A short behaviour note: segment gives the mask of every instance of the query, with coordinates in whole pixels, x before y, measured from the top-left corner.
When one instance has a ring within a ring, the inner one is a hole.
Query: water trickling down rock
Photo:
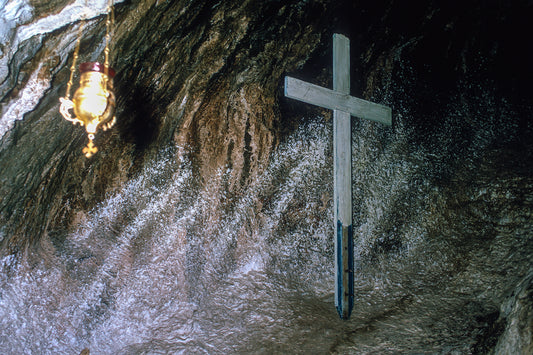
[[[88,161],[80,152],[86,141],[84,130],[63,120],[57,110],[68,80],[83,1],[3,1],[0,15],[1,64],[0,175],[0,347],[3,353],[223,353],[451,353],[531,353],[533,225],[532,106],[528,89],[532,76],[532,49],[525,46],[533,8],[527,1],[483,4],[431,3],[407,8],[393,0],[364,5],[346,1],[133,1],[116,2],[116,24],[112,44],[112,65],[116,69],[117,127],[96,137],[100,151]],[[352,40],[352,94],[392,106],[395,123],[393,129],[352,118],[356,287],[356,305],[349,321],[338,320],[333,304],[333,274],[331,113],[287,100],[282,95],[283,76],[289,74],[323,86],[331,86],[331,33],[344,33]],[[103,60],[106,1],[90,4],[80,52],[80,61]]]

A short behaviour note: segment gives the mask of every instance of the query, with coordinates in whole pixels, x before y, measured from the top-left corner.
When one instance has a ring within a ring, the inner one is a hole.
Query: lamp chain
[[[110,52],[109,47],[111,35],[111,27],[113,26],[114,22],[113,0],[109,0],[107,8],[106,31],[105,41],[106,41],[104,52],[105,56],[104,69],[104,73],[107,77],[109,73],[109,56]],[[72,64],[70,68],[70,75],[66,90],[65,98],[68,100],[70,99],[70,94],[79,53],[83,31],[85,23],[85,18],[86,16],[85,11],[81,19],[80,26],[78,30],[78,36],[76,46],[73,55],[73,60]],[[107,88],[107,84],[103,87]],[[87,5],[87,0],[86,1],[86,7]]]
[[[67,87],[65,96],[68,101],[70,98],[70,93],[73,82],[74,73],[76,68],[76,63],[78,58],[81,41],[82,35],[83,30],[85,22],[85,14],[84,14],[81,19],[80,26],[78,32],[78,36],[76,45],[73,56],[73,61],[70,70],[70,75],[69,80],[67,84]]]
[[[109,68],[109,57],[110,51],[109,47],[110,43],[112,27],[114,24],[113,0],[108,0],[107,12],[106,25],[106,33],[105,40],[106,42],[104,52],[105,56],[104,65],[104,73],[107,81]],[[107,82],[105,86],[107,90]]]

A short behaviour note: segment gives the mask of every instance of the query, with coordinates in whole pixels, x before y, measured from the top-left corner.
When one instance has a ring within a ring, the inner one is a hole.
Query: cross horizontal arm
[[[350,113],[353,116],[379,122],[386,125],[391,125],[392,119],[391,108],[364,100],[356,98],[347,94],[343,94],[339,92],[302,81],[298,79],[287,76],[285,78],[285,96],[318,106],[334,110],[338,110]]]

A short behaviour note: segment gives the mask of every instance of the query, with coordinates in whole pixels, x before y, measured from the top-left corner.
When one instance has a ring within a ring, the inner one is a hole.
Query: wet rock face
[[[266,163],[271,149],[275,146],[279,114],[275,106],[282,74],[302,64],[319,42],[321,33],[312,33],[313,26],[305,23],[326,6],[320,3],[283,5],[279,3],[257,4],[253,2],[233,3],[183,2],[132,2],[115,6],[117,22],[112,45],[112,65],[118,72],[115,83],[118,100],[117,115],[121,117],[114,131],[96,138],[100,151],[97,159],[85,160],[78,151],[84,146],[83,130],[69,126],[58,114],[57,100],[64,93],[77,32],[76,25],[53,28],[22,41],[19,48],[6,48],[4,57],[12,68],[2,86],[3,110],[1,159],[6,168],[2,169],[2,218],[5,236],[3,243],[9,249],[15,249],[47,232],[66,227],[65,223],[79,210],[88,210],[108,192],[120,186],[130,175],[134,174],[155,149],[170,144],[177,144],[188,149],[197,161],[199,179],[229,165],[234,173],[228,184],[231,191],[239,189],[251,175],[257,174]],[[103,39],[105,20],[102,14],[88,21],[81,45],[79,62],[91,60],[103,60]],[[62,3],[33,7],[33,22],[49,13],[64,13]],[[20,26],[14,38],[22,37],[24,27]],[[36,224],[28,225],[26,219],[35,220]],[[101,6],[93,17],[106,8]]]
[[[117,125],[110,131],[97,134],[98,154],[87,160],[80,151],[88,143],[84,129],[66,122],[59,114],[59,97],[64,96],[77,34],[82,1],[9,1],[0,12],[0,105],[0,255],[18,254],[50,244],[60,250],[66,237],[93,208],[137,176],[163,148],[173,147],[177,161],[181,155],[191,160],[196,190],[206,185],[224,195],[211,210],[232,210],[233,198],[241,196],[248,184],[266,170],[278,145],[306,121],[317,116],[331,117],[331,113],[283,98],[283,76],[288,74],[325,86],[331,86],[331,35],[338,31],[350,37],[352,48],[352,94],[392,106],[396,127],[386,129],[354,120],[354,151],[360,155],[354,167],[354,223],[359,234],[357,242],[367,247],[358,255],[361,273],[370,275],[387,266],[398,273],[395,292],[403,296],[390,302],[395,311],[374,304],[353,314],[376,332],[354,330],[356,342],[384,344],[380,330],[400,329],[408,318],[412,336],[430,352],[445,343],[452,350],[480,353],[531,350],[531,231],[533,172],[530,82],[532,76],[533,49],[526,46],[533,9],[530,1],[462,3],[460,12],[455,1],[425,3],[405,9],[403,2],[391,0],[362,4],[351,1],[116,1],[116,24],[111,45],[117,101]],[[106,1],[91,2],[80,50],[79,62],[103,60]],[[282,219],[279,236],[302,222],[304,197]],[[372,185],[381,178],[390,189],[392,198],[380,202],[380,209],[370,205],[377,194]],[[254,215],[264,213],[273,197],[265,191],[253,208]],[[415,245],[403,232],[419,229],[423,242]],[[398,176],[384,174],[380,160],[398,169]],[[360,302],[370,302],[373,291],[362,285]],[[370,216],[383,215],[382,221],[370,227]],[[336,351],[351,350],[349,342],[335,346]],[[402,172],[415,172],[400,183]],[[321,211],[327,210],[328,200],[324,195]],[[385,316],[390,325],[375,322]],[[467,308],[466,314],[446,317]],[[452,295],[444,304],[440,294]],[[457,342],[443,341],[453,335]]]
[[[1,88],[3,110],[1,155],[2,163],[2,218],[6,243],[13,239],[13,248],[67,222],[78,209],[86,210],[134,174],[152,152],[165,144],[187,146],[196,159],[199,176],[207,176],[223,166],[231,166],[233,173],[228,185],[233,192],[267,164],[269,154],[283,132],[291,130],[294,104],[280,98],[283,74],[291,72],[324,85],[329,85],[329,39],[333,31],[343,31],[352,37],[352,47],[357,51],[353,65],[353,87],[371,98],[389,100],[393,109],[411,108],[414,138],[421,144],[431,141],[433,128],[439,125],[434,109],[458,84],[467,86],[465,76],[502,72],[502,67],[512,74],[505,80],[523,83],[525,77],[510,69],[506,51],[517,49],[499,34],[498,41],[483,37],[481,28],[507,28],[511,22],[515,31],[522,31],[523,15],[508,5],[489,5],[486,23],[468,26],[469,15],[455,14],[449,5],[416,7],[412,12],[404,12],[396,2],[378,3],[366,8],[350,3],[320,1],[283,3],[274,1],[258,4],[252,1],[235,4],[228,2],[118,2],[116,6],[117,21],[112,42],[112,64],[117,71],[118,123],[114,131],[99,135],[97,143],[101,148],[97,158],[88,161],[73,149],[84,146],[83,131],[67,125],[57,114],[57,98],[63,96],[76,35],[76,3],[34,1],[29,3],[11,1],[5,16],[3,60],[7,65]],[[80,61],[102,60],[105,3],[92,5],[81,48]],[[401,86],[408,94],[395,102],[392,85]],[[522,133],[529,131],[526,120],[521,117]],[[473,128],[467,124],[462,135],[466,138]],[[27,218],[36,219],[35,226],[24,223]],[[279,104],[285,113],[285,120],[280,120]],[[318,111],[298,105],[298,110]],[[499,11],[505,12],[501,17],[493,16]],[[520,58],[530,58],[527,50]],[[480,93],[468,88],[475,97]],[[45,22],[52,16],[57,22]],[[521,94],[510,99],[522,100]],[[468,70],[482,65],[482,70]]]

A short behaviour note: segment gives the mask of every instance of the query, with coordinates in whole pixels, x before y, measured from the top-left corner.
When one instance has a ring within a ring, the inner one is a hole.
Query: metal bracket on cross
[[[348,38],[340,34],[333,34],[333,90],[328,89],[287,76],[285,78],[285,96],[297,100],[334,110],[333,120],[334,130],[333,134],[334,142],[334,218],[336,271],[335,276],[335,304],[341,319],[349,319],[354,303],[354,272],[353,249],[352,204],[351,155],[351,115],[385,124],[390,126],[392,122],[392,115],[390,107],[385,106],[350,96],[350,46]]]

